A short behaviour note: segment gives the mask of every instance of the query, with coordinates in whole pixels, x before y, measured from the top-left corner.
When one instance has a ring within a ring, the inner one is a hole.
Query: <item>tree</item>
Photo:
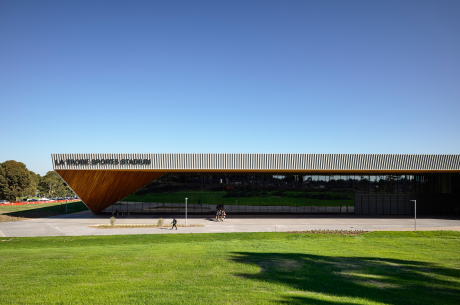
[[[22,196],[30,184],[30,176],[29,172],[24,164],[13,160],[9,160],[2,163],[0,163],[0,198],[5,199],[11,201],[15,201],[18,197]]]
[[[49,196],[59,196],[59,197],[68,195],[74,193],[61,178],[55,171],[49,171],[45,176],[41,177],[38,187],[41,193],[46,194]]]
[[[33,197],[34,195],[35,197],[38,190],[38,186],[41,179],[41,177],[39,174],[35,174],[33,171],[29,171],[30,182],[29,185],[25,191],[24,195]]]

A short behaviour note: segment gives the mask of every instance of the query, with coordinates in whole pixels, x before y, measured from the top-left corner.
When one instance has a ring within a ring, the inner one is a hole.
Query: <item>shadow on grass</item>
[[[24,206],[19,206],[25,208],[25,209],[12,212],[8,212],[3,214],[13,217],[28,218],[40,218],[61,215],[66,213],[65,203],[60,204],[58,203],[53,205],[45,204],[30,205]],[[69,202],[67,205],[67,214],[89,210],[80,200],[76,202]]]
[[[288,295],[279,301],[285,304],[314,304],[321,305],[342,303],[347,304],[362,304],[370,301],[391,304],[459,304],[460,296],[460,269],[442,267],[435,264],[395,259],[363,257],[334,257],[303,254],[271,253],[256,253],[243,252],[235,254],[234,260],[239,263],[259,265],[260,272],[256,274],[236,274],[236,276],[258,281],[279,284],[288,287]]]

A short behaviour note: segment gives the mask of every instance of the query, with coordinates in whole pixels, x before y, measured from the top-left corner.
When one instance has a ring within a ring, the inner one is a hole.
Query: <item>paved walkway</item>
[[[0,223],[0,237],[53,236],[111,235],[138,234],[156,234],[238,232],[263,232],[284,231],[297,231],[323,229],[335,230],[339,229],[377,231],[381,230],[396,231],[410,231],[414,229],[414,219],[410,217],[394,216],[364,216],[350,215],[346,216],[316,215],[286,215],[278,216],[262,215],[258,216],[254,215],[246,216],[238,215],[232,216],[225,222],[218,222],[213,218],[205,216],[192,216],[188,218],[188,224],[201,224],[201,227],[180,227],[176,230],[169,230],[165,228],[137,228],[115,229],[99,229],[89,226],[109,223],[110,216],[104,215],[95,215],[88,211],[66,215],[13,222]],[[417,230],[451,230],[460,231],[460,218],[432,217],[417,218]],[[132,215],[117,217],[116,224],[156,224],[159,216],[142,216]],[[177,216],[178,224],[185,224],[183,215]],[[164,218],[164,224],[172,223],[172,216]]]

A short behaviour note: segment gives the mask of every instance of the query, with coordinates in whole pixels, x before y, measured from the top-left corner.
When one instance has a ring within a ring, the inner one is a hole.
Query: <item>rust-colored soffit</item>
[[[91,211],[96,214],[101,211],[150,182],[165,174],[160,172],[121,171],[95,170],[55,170],[62,178],[82,200]]]

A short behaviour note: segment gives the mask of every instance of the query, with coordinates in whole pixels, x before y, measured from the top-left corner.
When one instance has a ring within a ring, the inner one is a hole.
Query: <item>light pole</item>
[[[187,227],[187,199],[189,198],[185,198],[185,227]]]
[[[417,233],[416,230],[416,200],[409,200],[414,202],[414,232]]]

